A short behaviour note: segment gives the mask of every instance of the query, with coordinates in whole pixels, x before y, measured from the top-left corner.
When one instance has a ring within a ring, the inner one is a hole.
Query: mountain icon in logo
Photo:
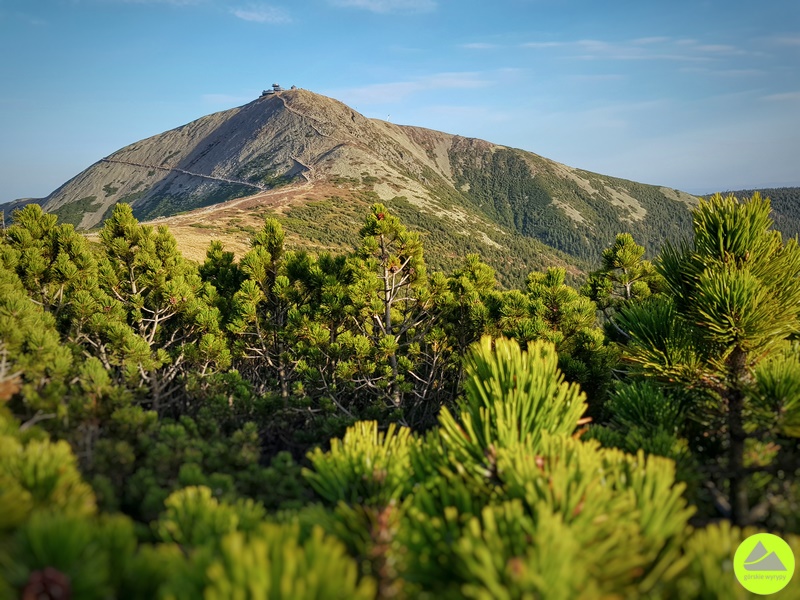
[[[744,569],[748,571],[787,571],[786,567],[775,553],[767,550],[760,540],[755,547],[744,561]]]

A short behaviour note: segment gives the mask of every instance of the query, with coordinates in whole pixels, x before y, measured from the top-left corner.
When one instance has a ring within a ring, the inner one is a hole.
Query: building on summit
[[[272,85],[272,89],[268,89],[263,91],[261,95],[262,97],[272,95],[279,92],[284,91],[282,87],[278,84],[277,83],[273,83]]]

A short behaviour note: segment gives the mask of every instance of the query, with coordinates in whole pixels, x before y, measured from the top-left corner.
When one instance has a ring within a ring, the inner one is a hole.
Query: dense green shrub
[[[530,273],[525,289],[499,290],[495,271],[472,254],[449,274],[427,271],[421,239],[384,206],[373,205],[351,253],[314,255],[286,250],[280,222],[268,219],[241,262],[215,243],[202,268],[184,261],[168,231],[140,225],[125,205],[116,206],[94,251],[67,225],[29,205],[0,236],[0,597],[253,598],[706,598],[743,596],[729,569],[738,542],[758,529],[731,527],[729,498],[740,486],[748,501],[746,518],[780,533],[798,550],[798,448],[800,384],[797,245],[770,230],[767,203],[716,198],[695,211],[695,239],[661,253],[653,268],[630,236],[618,236],[582,296],[561,267]],[[504,155],[508,169],[522,168]]]

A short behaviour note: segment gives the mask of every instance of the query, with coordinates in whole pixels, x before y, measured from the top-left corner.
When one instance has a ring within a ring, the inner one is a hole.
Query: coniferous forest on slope
[[[33,203],[19,210],[0,238],[0,598],[615,598],[745,598],[748,593],[736,582],[730,561],[740,541],[759,530],[778,533],[800,554],[800,246],[773,229],[769,202],[757,194],[745,199],[717,196],[699,203],[686,241],[662,246],[652,264],[631,234],[619,234],[581,287],[569,286],[561,267],[531,273],[521,289],[501,289],[493,269],[471,254],[451,273],[428,271],[420,237],[378,203],[365,215],[357,246],[349,253],[316,255],[286,248],[280,223],[267,218],[241,261],[215,241],[201,266],[185,261],[168,229],[139,224],[128,205],[117,205],[94,243]],[[775,597],[800,598],[800,587],[792,584]]]

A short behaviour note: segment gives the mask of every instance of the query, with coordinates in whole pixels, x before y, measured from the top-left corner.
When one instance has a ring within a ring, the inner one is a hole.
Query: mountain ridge
[[[287,231],[301,246],[305,243],[318,249],[331,249],[351,243],[340,225],[356,229],[364,209],[372,202],[382,201],[427,235],[436,266],[449,266],[468,250],[487,255],[495,268],[511,271],[517,279],[529,268],[550,262],[583,270],[618,233],[627,230],[654,252],[665,239],[677,239],[689,225],[689,210],[698,199],[683,192],[593,173],[558,163],[536,154],[474,138],[368,118],[339,101],[298,88],[264,96],[242,106],[215,113],[129,145],[97,161],[42,200],[42,207],[82,230],[99,226],[118,202],[130,203],[138,219],[163,221],[180,228],[194,227],[190,237],[199,237],[203,230],[239,244],[256,224],[252,218],[274,214],[284,219]],[[309,204],[315,204],[318,222],[309,221]]]

